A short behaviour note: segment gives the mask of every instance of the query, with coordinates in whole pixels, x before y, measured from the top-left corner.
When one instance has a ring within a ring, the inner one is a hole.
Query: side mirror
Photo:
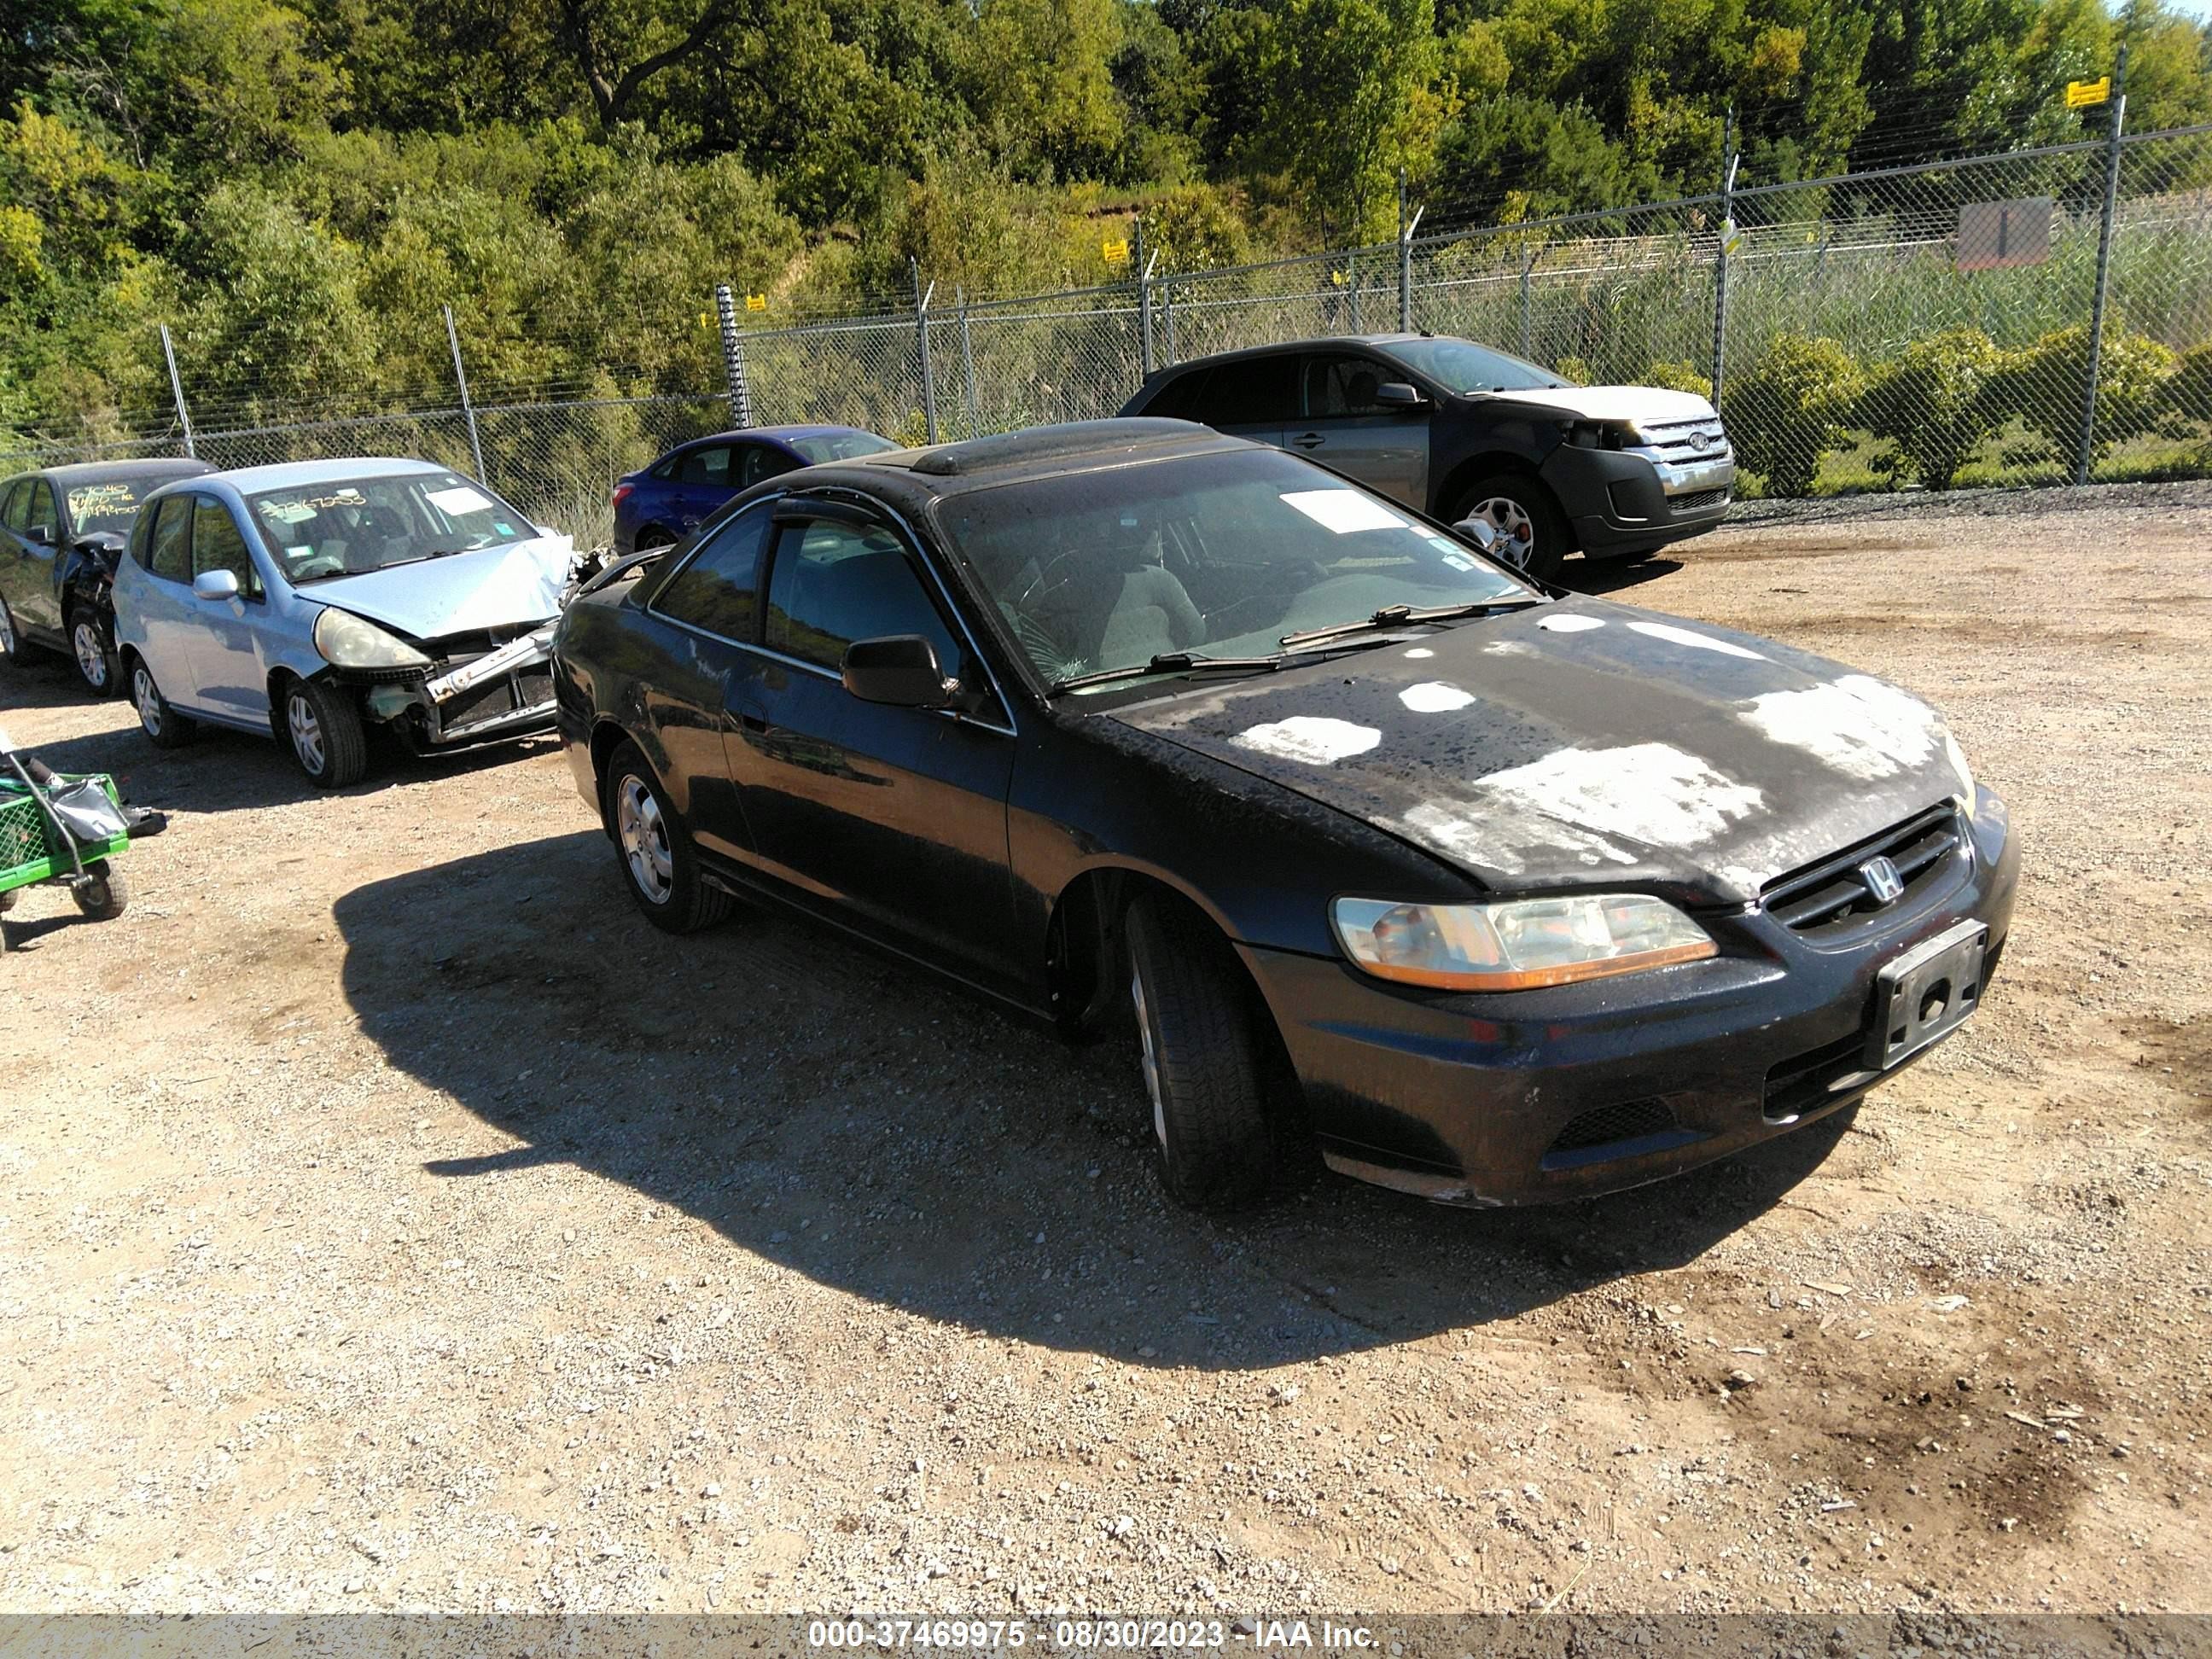
[[[23,532],[24,538],[33,544],[51,548],[55,544],[55,534],[52,526],[41,524],[30,526]]]
[[[1426,400],[1415,386],[1408,383],[1395,382],[1380,385],[1374,395],[1375,402],[1381,406],[1397,409],[1415,409],[1424,405]]]
[[[235,599],[240,594],[240,586],[237,574],[228,569],[213,569],[199,573],[193,580],[192,592],[195,598],[204,600],[220,601]]]
[[[847,691],[858,699],[873,703],[927,708],[949,708],[960,691],[957,682],[945,679],[930,641],[918,635],[897,635],[854,641],[848,646],[842,659],[842,682]]]
[[[1455,532],[1487,555],[1517,570],[1525,567],[1526,550],[1510,538],[1501,536],[1497,528],[1486,519],[1476,517],[1460,521],[1453,526]]]

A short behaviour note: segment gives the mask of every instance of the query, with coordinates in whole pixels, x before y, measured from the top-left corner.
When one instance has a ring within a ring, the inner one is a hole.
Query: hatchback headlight
[[[406,668],[430,665],[430,659],[400,638],[349,612],[326,606],[320,611],[313,625],[313,638],[317,651],[335,667],[360,670]]]
[[[1712,957],[1718,947],[1699,926],[1666,902],[1648,895],[1629,893],[1560,896],[1483,904],[1423,905],[1340,897],[1331,904],[1331,921],[1342,949],[1359,968],[1381,978],[1442,988],[1484,991],[1516,990],[1557,985]]]

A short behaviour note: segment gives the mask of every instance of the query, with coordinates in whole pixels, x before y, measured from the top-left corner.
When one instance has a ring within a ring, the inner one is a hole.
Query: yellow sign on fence
[[[1108,263],[1126,263],[1130,258],[1130,246],[1127,239],[1109,239],[1102,240],[1102,255]]]
[[[764,295],[757,294],[748,294],[745,302],[748,312],[764,312],[767,308],[767,302]]]
[[[2080,108],[2103,104],[2110,99],[2112,82],[2111,76],[2107,75],[2093,82],[2084,81],[2069,82],[2066,88],[2066,104],[2069,108]]]

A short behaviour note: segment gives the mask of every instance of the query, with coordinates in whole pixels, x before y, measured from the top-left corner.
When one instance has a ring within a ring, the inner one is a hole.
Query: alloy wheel
[[[143,664],[135,668],[132,678],[132,699],[143,728],[149,736],[158,737],[161,734],[163,721],[161,696],[149,672]]]
[[[1483,519],[1492,525],[1508,544],[1504,550],[1511,562],[1526,568],[1534,550],[1536,526],[1522,504],[1511,497],[1491,496],[1476,502],[1468,516]]]
[[[4,604],[0,604],[0,659],[12,658],[15,653],[16,643],[11,617]]]
[[[621,780],[617,791],[617,823],[618,840],[631,878],[640,893],[654,905],[666,904],[673,890],[674,872],[666,826],[657,799],[640,778],[628,775]]]
[[[1153,1037],[1141,973],[1133,969],[1131,984],[1132,1000],[1140,1041],[1140,1066],[1152,1110],[1155,1135],[1164,1150],[1167,1145],[1165,1113],[1161,1088],[1159,1066]]]
[[[105,644],[96,626],[89,621],[79,621],[72,631],[72,641],[76,658],[83,678],[95,690],[105,690],[108,683],[109,664]]]
[[[287,702],[287,718],[289,734],[301,764],[311,777],[320,777],[327,763],[323,732],[315,710],[306,697],[295,692]]]

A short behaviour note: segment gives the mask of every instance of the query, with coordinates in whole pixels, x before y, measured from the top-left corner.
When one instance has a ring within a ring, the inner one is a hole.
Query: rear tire
[[[699,858],[686,826],[675,811],[654,772],[635,744],[625,740],[611,757],[605,783],[605,806],[625,887],[637,908],[653,925],[673,935],[691,933],[726,920],[734,906],[730,895],[702,881]]]
[[[358,709],[350,698],[336,689],[316,681],[294,680],[285,687],[281,701],[281,738],[289,741],[296,763],[311,783],[324,788],[340,788],[358,782],[366,774],[368,761],[366,735]]]
[[[78,909],[88,917],[96,920],[110,920],[123,914],[128,902],[128,885],[122,871],[105,859],[85,866],[86,882],[72,889],[72,896]]]
[[[1532,473],[1508,471],[1478,480],[1464,493],[1458,508],[1450,515],[1455,522],[1478,516],[1486,519],[1505,540],[1528,550],[1520,567],[1540,581],[1555,582],[1568,550],[1565,526],[1549,491]]]
[[[193,721],[177,712],[161,694],[150,670],[142,659],[133,659],[131,664],[131,696],[146,737],[159,749],[178,749],[192,742],[196,730]]]
[[[1166,1186],[1177,1200],[1202,1210],[1221,1212],[1249,1206],[1269,1195],[1278,1164],[1266,1098],[1268,1049],[1253,994],[1224,939],[1202,917],[1176,901],[1148,895],[1132,906],[1127,921],[1132,968],[1131,997],[1139,1031],[1140,1060]]]
[[[121,675],[111,627],[94,612],[80,610],[71,613],[68,625],[72,655],[83,684],[97,698],[112,697],[120,687]]]
[[[0,661],[12,665],[21,662],[23,643],[4,601],[0,599]]]

